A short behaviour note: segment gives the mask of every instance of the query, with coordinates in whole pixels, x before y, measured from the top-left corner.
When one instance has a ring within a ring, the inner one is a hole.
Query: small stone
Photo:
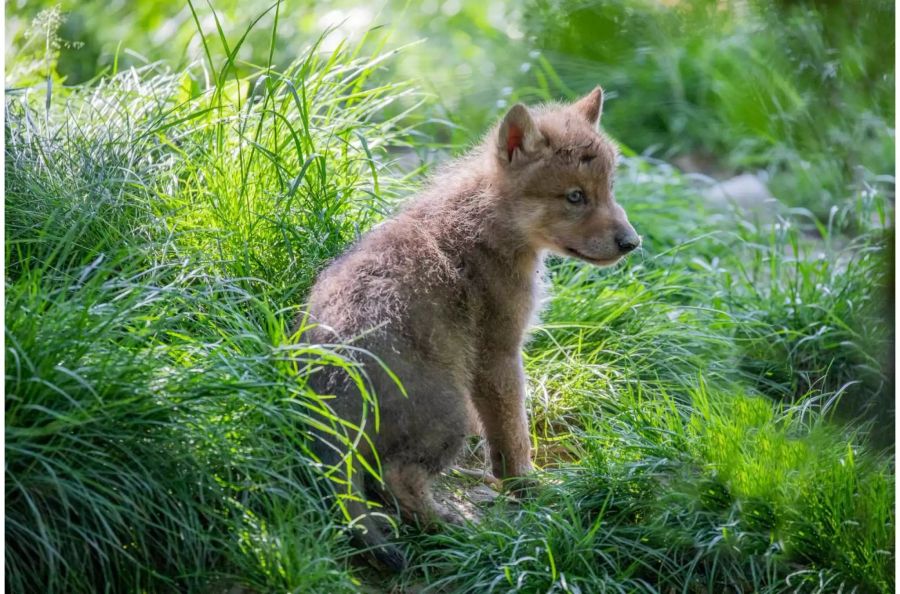
[[[767,186],[760,178],[753,174],[745,173],[712,185],[703,192],[703,196],[711,205],[724,208],[733,205],[748,214],[774,216],[779,206],[779,201],[772,195]]]

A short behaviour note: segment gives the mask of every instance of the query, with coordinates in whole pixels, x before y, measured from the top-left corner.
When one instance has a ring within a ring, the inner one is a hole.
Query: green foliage
[[[765,236],[757,231],[739,230],[737,247],[744,256],[731,271],[721,269],[723,294],[740,323],[735,336],[746,353],[741,367],[754,375],[762,388],[771,394],[801,395],[814,388],[826,392],[843,392],[845,400],[857,396],[858,404],[878,408],[890,402],[887,371],[890,330],[883,322],[888,293],[888,282],[885,236],[878,229],[862,234],[846,245],[836,246],[842,239],[825,230],[826,241],[812,244],[803,239],[799,224],[808,217],[781,219]]]
[[[832,205],[841,204],[849,189],[861,191],[878,174],[893,172],[894,120],[893,3],[858,0],[836,3],[792,3],[763,0],[746,4],[694,0],[670,3],[618,0],[611,2],[536,0],[526,19],[527,28],[555,74],[566,83],[558,89],[573,95],[600,83],[612,90],[604,121],[606,128],[635,151],[659,153],[668,158],[689,153],[714,162],[715,168],[768,170],[776,197],[790,204],[806,207],[825,220]]]

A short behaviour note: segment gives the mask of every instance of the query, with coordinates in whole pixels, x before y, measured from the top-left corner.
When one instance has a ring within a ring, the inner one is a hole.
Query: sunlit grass
[[[319,267],[383,215],[386,204],[405,183],[402,177],[380,174],[388,166],[383,145],[402,144],[405,132],[398,122],[377,117],[388,103],[411,92],[407,84],[371,85],[365,81],[390,54],[360,57],[357,48],[343,46],[326,55],[313,46],[292,67],[230,82],[230,60],[224,61],[214,86],[203,88],[203,66],[174,74],[157,65],[124,72],[89,87],[53,89],[46,97],[23,89],[9,98],[6,142],[7,398],[7,584],[15,591],[160,591],[170,589],[197,591],[240,584],[262,591],[294,589],[352,591],[354,580],[347,565],[349,545],[328,489],[317,482],[318,467],[307,449],[311,425],[326,430],[334,421],[325,402],[305,387],[304,371],[323,365],[343,365],[354,378],[361,373],[330,347],[295,347],[290,332],[303,295]],[[249,102],[241,96],[252,84],[257,89]]]

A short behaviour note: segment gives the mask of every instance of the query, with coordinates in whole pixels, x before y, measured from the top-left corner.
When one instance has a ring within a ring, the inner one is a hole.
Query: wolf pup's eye
[[[570,204],[574,204],[576,205],[585,203],[585,196],[584,192],[580,189],[575,189],[570,190],[566,194],[566,199]]]

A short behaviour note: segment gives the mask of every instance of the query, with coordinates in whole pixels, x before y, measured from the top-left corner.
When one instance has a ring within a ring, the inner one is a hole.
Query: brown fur
[[[531,449],[524,400],[524,378],[521,349],[541,293],[542,263],[546,250],[577,257],[599,265],[610,265],[640,241],[611,192],[617,149],[596,129],[603,102],[599,87],[577,103],[531,108],[515,105],[478,148],[444,168],[399,214],[372,229],[351,249],[322,272],[309,298],[308,321],[318,325],[306,331],[304,341],[322,343],[349,343],[377,356],[399,378],[409,395],[405,397],[381,366],[360,355],[379,404],[381,428],[375,432],[371,418],[364,425],[383,467],[384,486],[405,518],[428,522],[448,516],[436,507],[429,491],[429,481],[452,462],[469,431],[471,409],[476,412],[489,446],[492,469],[497,478],[519,477],[531,471]],[[335,397],[330,403],[337,415],[355,424],[362,423],[363,409],[359,392],[341,371],[323,371],[313,376],[313,388]],[[384,545],[371,522],[363,542],[373,546]],[[584,191],[585,204],[571,204],[566,196],[576,187]],[[373,459],[371,450],[363,447],[362,455]],[[352,513],[363,515],[361,505]]]

